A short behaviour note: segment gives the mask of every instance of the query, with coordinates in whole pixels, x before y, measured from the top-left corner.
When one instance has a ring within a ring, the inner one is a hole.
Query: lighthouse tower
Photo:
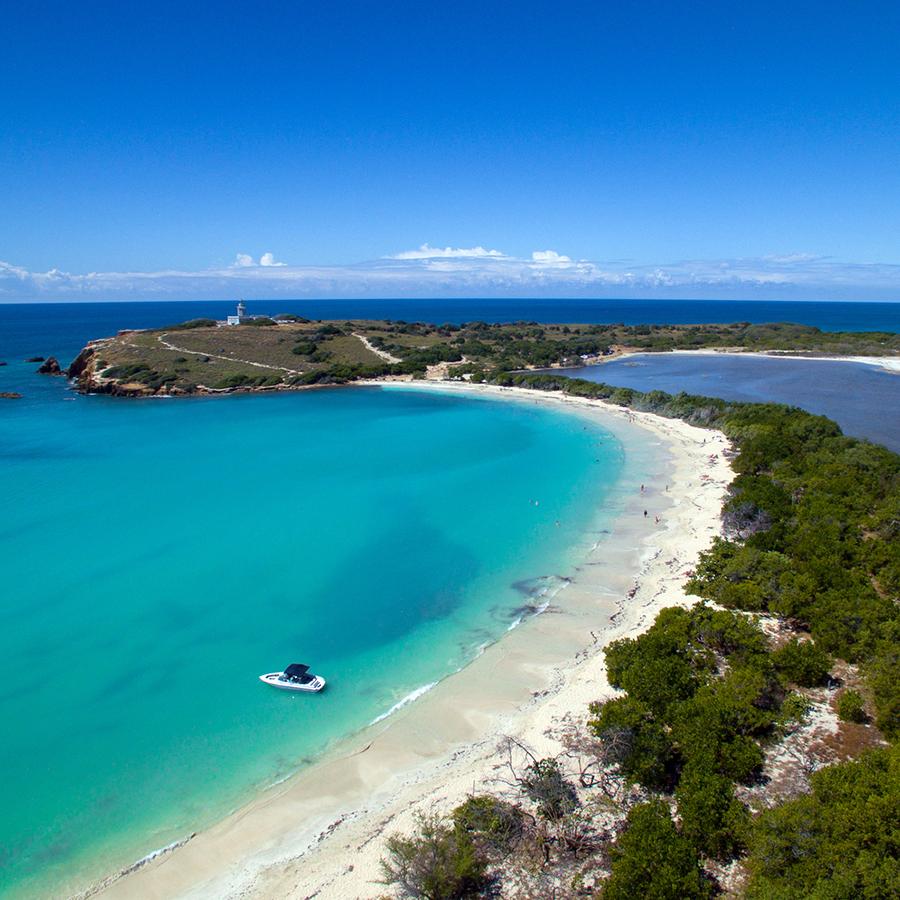
[[[230,326],[236,325],[240,325],[242,321],[247,319],[246,308],[242,300],[239,300],[237,307],[237,314],[227,316],[226,320],[226,324]]]

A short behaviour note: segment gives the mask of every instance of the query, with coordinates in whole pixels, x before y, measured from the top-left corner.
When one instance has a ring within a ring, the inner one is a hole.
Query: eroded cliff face
[[[154,393],[149,387],[139,383],[121,383],[114,379],[103,378],[97,371],[98,353],[99,342],[90,344],[84,348],[70,365],[67,371],[68,377],[75,382],[77,390],[83,393],[106,394],[115,396],[130,397],[148,396]]]
[[[94,375],[94,369],[96,361],[96,352],[94,347],[89,345],[84,348],[70,365],[67,371],[68,377],[76,382],[78,389],[87,391]]]

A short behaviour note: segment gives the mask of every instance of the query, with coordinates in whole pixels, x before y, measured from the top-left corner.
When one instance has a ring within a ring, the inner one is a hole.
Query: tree
[[[677,830],[666,805],[659,800],[635,806],[629,813],[624,833],[611,849],[611,874],[602,887],[601,897],[606,900],[691,900],[713,896],[711,885],[703,878],[698,855],[690,841]]]
[[[521,781],[524,792],[537,806],[538,814],[546,819],[554,821],[562,818],[576,809],[579,803],[577,793],[574,787],[564,776],[556,759],[546,758],[532,762],[527,766]]]

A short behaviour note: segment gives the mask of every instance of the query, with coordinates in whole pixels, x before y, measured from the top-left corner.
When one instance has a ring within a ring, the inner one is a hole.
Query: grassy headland
[[[483,381],[499,372],[599,362],[622,352],[721,349],[813,355],[900,356],[900,335],[888,333],[823,332],[814,327],[781,323],[765,325],[747,324],[655,326],[538,324],[534,323],[436,325],[390,321],[308,321],[293,317],[277,317],[231,327],[217,327],[215,321],[203,319],[159,329],[123,332],[113,338],[92,342],[69,368],[82,389],[133,396],[252,390],[286,389],[318,384],[339,384],[365,378],[445,376],[449,372]]]

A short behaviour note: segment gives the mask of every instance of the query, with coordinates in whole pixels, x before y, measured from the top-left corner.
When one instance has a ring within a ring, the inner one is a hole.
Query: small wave
[[[152,851],[139,859],[124,871],[130,872],[135,870],[150,862],[158,857],[168,853],[188,843],[195,835],[191,834],[190,836],[172,842],[164,846]]]
[[[541,603],[528,606],[510,623],[506,630],[510,632],[520,625],[526,618],[532,618],[540,615],[546,611],[550,605],[550,598]]]
[[[414,690],[392,706],[389,710],[373,719],[369,725],[373,725],[383,720],[397,711],[402,708],[413,702],[433,688],[438,682],[435,681],[419,687]]]
[[[150,852],[133,863],[102,879],[79,893],[72,895],[71,900],[87,900],[151,862],[157,858],[180,848],[196,837],[197,832],[192,832],[187,836]]]

